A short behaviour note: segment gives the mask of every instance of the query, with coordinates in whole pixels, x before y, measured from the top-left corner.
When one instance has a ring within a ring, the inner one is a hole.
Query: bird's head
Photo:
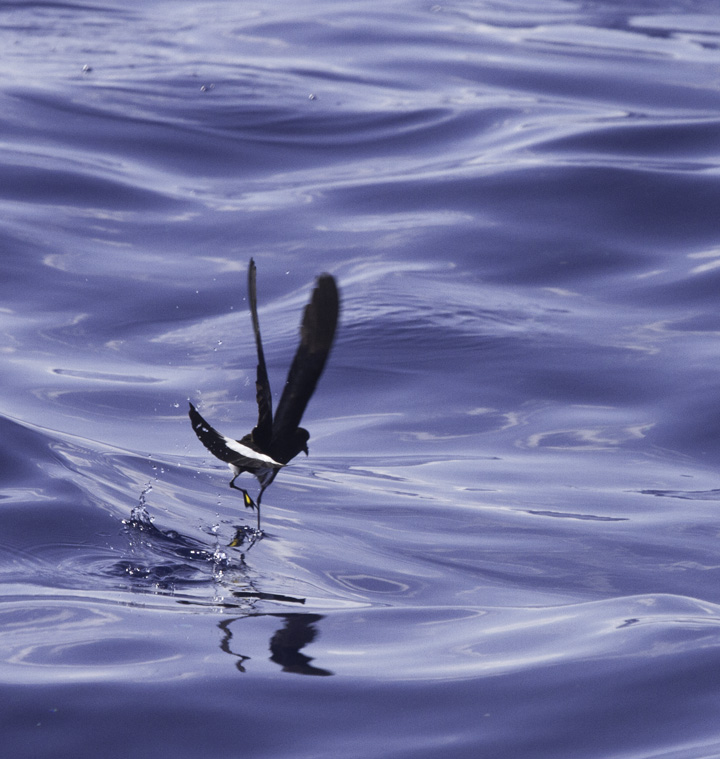
[[[295,435],[296,444],[298,448],[298,451],[303,451],[306,455],[309,455],[309,450],[307,445],[310,435],[308,431],[303,428],[297,428]]]

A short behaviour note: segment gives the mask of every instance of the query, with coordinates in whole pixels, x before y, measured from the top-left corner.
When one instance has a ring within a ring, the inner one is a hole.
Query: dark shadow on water
[[[300,652],[315,639],[318,633],[316,624],[323,619],[322,615],[307,613],[278,614],[248,615],[224,620],[217,625],[224,634],[220,644],[221,650],[237,659],[236,666],[240,672],[247,672],[245,664],[251,657],[234,651],[232,646],[234,635],[230,625],[245,619],[262,616],[282,619],[285,623],[271,636],[269,644],[270,655],[269,660],[280,666],[283,672],[315,676],[329,676],[335,674],[328,670],[312,665],[313,658]]]

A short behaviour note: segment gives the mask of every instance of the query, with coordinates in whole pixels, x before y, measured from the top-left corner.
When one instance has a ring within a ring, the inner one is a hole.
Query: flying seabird
[[[258,407],[258,421],[252,431],[238,441],[219,433],[203,418],[190,401],[189,415],[193,429],[201,442],[217,458],[227,463],[233,474],[229,487],[242,491],[245,507],[257,510],[258,530],[260,529],[260,502],[265,489],[271,484],[279,470],[302,451],[307,455],[309,435],[307,430],[299,426],[304,412],[323,370],[333,342],[339,311],[339,295],[335,279],[330,274],[322,274],[318,278],[309,303],[305,308],[300,329],[301,338],[274,417],[272,409],[272,399],[264,355],[257,312],[256,266],[251,258],[248,271],[249,302],[258,358],[256,377],[256,396]],[[243,472],[251,472],[258,480],[261,488],[255,502],[246,490],[235,485],[236,478]]]

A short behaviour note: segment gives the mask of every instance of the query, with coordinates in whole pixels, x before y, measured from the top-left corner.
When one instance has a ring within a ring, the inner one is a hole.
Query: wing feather
[[[216,430],[201,416],[192,403],[189,403],[189,415],[192,427],[201,442],[214,456],[227,463],[231,463],[236,460],[237,454],[228,448],[225,441],[225,437]]]
[[[283,392],[273,421],[271,453],[276,460],[287,461],[304,448],[295,449],[296,433],[305,410],[320,377],[331,349],[337,325],[340,303],[338,289],[334,278],[328,274],[323,274],[318,279],[310,300],[304,311],[300,332],[301,339],[289,371]],[[294,450],[283,450],[290,445]]]
[[[265,449],[271,444],[273,419],[272,414],[272,399],[262,343],[257,308],[256,264],[251,258],[248,271],[248,287],[249,301],[257,353],[256,388],[256,397],[258,408],[258,422],[251,434],[253,441],[257,443],[260,448]]]

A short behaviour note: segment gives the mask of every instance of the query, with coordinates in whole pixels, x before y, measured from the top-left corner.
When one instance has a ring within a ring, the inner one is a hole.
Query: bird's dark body
[[[301,452],[308,453],[309,432],[300,426],[303,414],[322,373],[334,339],[339,311],[339,294],[334,278],[325,273],[318,278],[310,300],[304,311],[300,331],[300,342],[290,368],[277,410],[273,416],[271,392],[264,355],[257,312],[256,266],[251,258],[248,273],[248,287],[250,308],[257,353],[256,394],[258,409],[258,421],[252,431],[239,440],[234,440],[217,432],[190,403],[189,415],[193,429],[204,446],[215,456],[229,465],[234,474],[230,484],[233,488],[236,477],[244,471],[255,475],[261,485],[256,501],[252,500],[245,489],[239,488],[244,494],[246,507],[257,507],[259,524],[259,507],[262,495],[280,469]]]

